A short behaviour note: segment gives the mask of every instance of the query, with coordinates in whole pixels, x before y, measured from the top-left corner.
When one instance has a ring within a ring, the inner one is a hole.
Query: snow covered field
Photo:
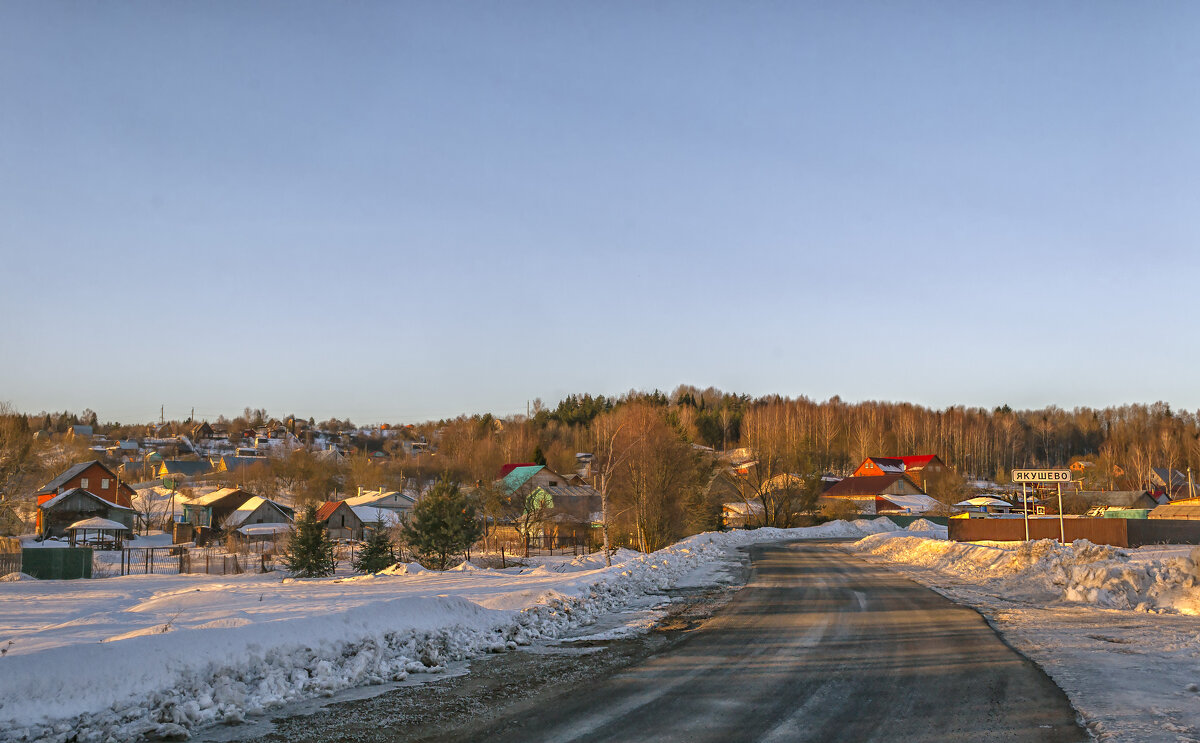
[[[1011,644],[1040,665],[1068,695],[1098,740],[1151,741],[1199,741],[1200,735],[1200,592],[1192,546],[1145,547],[1129,550],[1081,542],[1064,546],[1050,540],[1027,543],[959,543],[944,541],[944,534],[889,533],[868,537],[847,548],[869,558],[883,561],[956,601],[977,607]]]
[[[674,585],[712,585],[738,545],[792,538],[858,537],[894,525],[863,521],[792,530],[769,529],[698,535],[649,556],[623,550],[609,569],[600,556],[568,558],[534,567],[482,570],[467,564],[446,572],[425,571],[416,566],[400,566],[379,575],[310,580],[283,580],[276,574],[217,577],[200,575],[145,575],[86,581],[23,581],[0,583],[0,740],[97,740],[182,735],[206,724],[237,721],[272,707],[357,686],[400,680],[413,673],[439,672],[447,663],[490,652],[503,652],[591,624],[617,610],[647,606],[647,598]]]
[[[904,531],[884,519],[789,530],[766,529],[698,535],[649,556],[622,550],[608,569],[599,556],[549,559],[533,567],[483,570],[467,565],[441,573],[402,564],[379,575],[283,581],[279,574],[227,576],[134,576],[87,581],[22,581],[0,584],[0,740],[122,740],[186,734],[206,725],[237,721],[272,708],[349,689],[442,671],[450,663],[572,634],[619,637],[650,624],[664,589],[708,586],[728,581],[727,572],[741,563],[733,549],[746,544],[803,538],[858,538],[846,547],[867,559],[882,561],[958,601],[975,606],[1017,647],[1041,665],[1064,688],[1100,740],[1200,741],[1200,600],[1191,547],[1122,550],[1083,543],[1063,547],[1052,542],[959,544],[945,541],[945,529],[920,520]]]

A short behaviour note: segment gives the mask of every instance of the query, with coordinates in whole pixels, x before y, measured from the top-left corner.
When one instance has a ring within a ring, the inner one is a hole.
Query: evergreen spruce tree
[[[403,535],[406,542],[413,550],[421,564],[430,569],[445,570],[453,557],[463,553],[482,536],[483,528],[477,514],[475,500],[460,490],[458,484],[443,478],[414,507],[411,520],[404,522]]]
[[[374,531],[366,544],[352,563],[353,569],[359,572],[368,573],[375,573],[388,567],[395,562],[392,552],[393,545],[386,531],[381,527]]]
[[[337,567],[334,555],[334,546],[324,527],[317,519],[317,509],[315,505],[308,505],[295,523],[294,529],[289,540],[285,563],[289,572],[295,577],[324,577],[332,575]]]
[[[545,466],[547,465],[547,461],[542,449],[541,449],[540,445],[535,448],[532,458],[533,463],[538,465]]]

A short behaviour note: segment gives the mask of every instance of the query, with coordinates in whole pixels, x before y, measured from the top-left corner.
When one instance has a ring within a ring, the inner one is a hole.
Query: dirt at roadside
[[[266,743],[304,743],[320,741],[346,741],[357,743],[456,741],[471,729],[503,713],[521,718],[523,709],[531,715],[557,695],[577,691],[579,685],[610,674],[683,641],[687,635],[728,602],[745,581],[744,576],[739,585],[700,591],[668,592],[676,600],[667,607],[667,615],[647,633],[626,639],[569,643],[491,656],[473,662],[469,673],[424,684],[396,689],[372,698],[334,704],[312,714],[275,720],[276,730],[256,740]]]

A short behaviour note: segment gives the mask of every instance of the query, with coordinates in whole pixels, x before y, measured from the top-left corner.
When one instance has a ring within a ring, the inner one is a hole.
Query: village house
[[[1149,478],[1155,495],[1165,495],[1171,500],[1194,497],[1196,493],[1192,492],[1195,483],[1190,483],[1187,475],[1179,470],[1155,467],[1150,470]]]
[[[183,502],[183,522],[191,524],[197,528],[220,529],[230,515],[255,496],[251,492],[238,488],[224,488]]]
[[[269,459],[264,456],[222,456],[214,461],[214,471],[218,473],[226,473],[235,474],[244,472],[252,468],[261,468],[265,470],[269,465]]]
[[[592,529],[601,522],[601,494],[591,486],[570,484],[568,479],[543,465],[529,464],[506,464],[501,470],[501,479],[496,482],[509,495],[524,495],[526,504],[536,504],[536,509],[545,509],[546,519],[540,526],[542,536],[558,539],[568,539],[578,541],[592,539]]]
[[[66,534],[65,527],[81,519],[97,517],[122,523],[132,528],[135,513],[132,507],[133,489],[121,481],[114,472],[98,460],[74,464],[34,493],[37,503],[36,531],[43,536],[62,536]]]
[[[346,498],[345,502],[355,510],[362,508],[380,509],[400,513],[410,513],[414,508],[416,501],[415,493],[396,491],[386,491],[381,488],[376,491],[363,490],[360,486],[358,495]]]
[[[365,524],[346,501],[327,501],[320,506],[317,511],[317,520],[323,524],[331,539],[362,540],[365,534]]]
[[[246,527],[265,524],[288,525],[292,524],[294,520],[294,514],[293,510],[274,501],[260,496],[253,496],[232,512],[224,521],[225,528],[242,530]]]
[[[927,479],[949,469],[937,455],[916,455],[914,456],[886,457],[867,457],[852,474],[852,476],[876,476],[881,475],[904,474],[915,484],[923,488]]]
[[[168,479],[180,481],[193,479],[212,471],[212,466],[208,461],[200,460],[164,460],[155,470],[155,477],[162,479]]]
[[[996,497],[982,495],[958,502],[953,506],[968,513],[974,513],[982,516],[990,514],[1009,514],[1013,508],[1012,503]]]
[[[835,483],[819,497],[818,501],[823,508],[851,505],[861,514],[872,515],[906,509],[910,509],[923,503],[931,508],[934,507],[928,501],[920,500],[909,501],[905,506],[906,499],[888,500],[893,496],[928,496],[919,486],[903,472],[880,475],[852,476]]]

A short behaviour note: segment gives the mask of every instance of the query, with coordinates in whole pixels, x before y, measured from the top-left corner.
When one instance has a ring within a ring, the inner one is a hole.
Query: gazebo
[[[69,535],[70,546],[74,547],[78,543],[89,544],[88,537],[90,531],[93,535],[92,543],[103,548],[121,549],[125,536],[124,532],[129,532],[129,527],[115,521],[98,517],[95,517],[75,522],[66,528]]]

